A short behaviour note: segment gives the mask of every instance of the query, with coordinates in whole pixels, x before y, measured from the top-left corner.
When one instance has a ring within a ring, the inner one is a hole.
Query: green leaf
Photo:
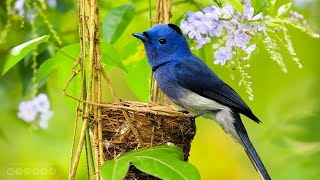
[[[243,13],[243,7],[240,1],[236,0],[227,0],[237,11]]]
[[[131,4],[127,4],[111,9],[105,17],[103,23],[103,35],[107,42],[111,43],[113,44],[122,34],[135,15],[133,4],[129,3]]]
[[[254,11],[255,14],[262,12],[266,7],[268,3],[267,0],[254,0],[253,2],[252,0],[252,5],[254,9],[255,13]]]
[[[123,64],[123,59],[122,57],[116,48],[115,48],[109,43],[102,39],[101,40],[100,44],[101,46],[101,52],[102,58],[101,60],[102,62],[111,66],[117,67],[125,71],[126,71],[126,69]]]
[[[179,16],[178,17],[174,22],[174,24],[179,25],[180,25],[180,23],[182,19],[186,19],[187,13],[188,12],[185,12],[183,13]]]
[[[167,179],[184,180],[191,179],[193,180],[200,179],[200,176],[196,168],[189,163],[179,160],[172,159],[168,158],[156,158],[145,156],[140,156],[138,157],[132,161],[133,165],[139,169],[139,170],[152,175],[161,179]]]
[[[56,64],[54,63],[56,63],[55,59],[55,55],[54,57],[52,57],[43,62],[40,66],[37,72],[36,79],[35,83],[36,82],[37,83],[41,80],[45,78],[51,73],[52,69],[54,69]]]
[[[100,172],[101,170],[101,176],[106,180],[123,180],[126,175],[128,171],[130,166],[130,162],[128,161],[121,161],[111,160],[113,161],[108,161],[103,165],[102,166]]]
[[[128,170],[130,162],[140,170],[144,172],[162,179],[188,179],[197,180],[201,178],[196,168],[191,164],[183,161],[184,154],[180,148],[173,146],[158,146],[129,152],[121,155],[116,159],[108,162],[104,164],[101,168],[101,173],[102,177],[106,180],[119,180],[123,179],[125,175],[124,170]]]
[[[75,43],[64,47],[60,50],[52,57],[48,59],[44,62],[41,65],[38,70],[36,78],[36,83],[45,78],[55,69],[56,69],[60,66],[64,66],[66,61],[75,62],[69,57],[65,55],[67,54],[74,57],[79,57],[80,47],[79,43]]]
[[[11,50],[9,55],[6,61],[2,71],[1,76],[3,75],[21,60],[31,51],[34,49],[40,44],[47,41],[48,40],[50,36],[49,35],[45,35],[40,37],[39,37],[24,43],[17,46],[12,49]]]

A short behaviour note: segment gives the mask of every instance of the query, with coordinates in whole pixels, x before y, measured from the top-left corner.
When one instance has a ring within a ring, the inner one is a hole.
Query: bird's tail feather
[[[262,179],[267,180],[271,180],[271,179],[268,173],[259,156],[253,146],[247,134],[247,133],[238,113],[233,113],[233,115],[235,119],[234,125],[237,133],[242,143],[242,144],[245,148],[245,150],[248,156],[255,168],[259,173],[262,178]]]

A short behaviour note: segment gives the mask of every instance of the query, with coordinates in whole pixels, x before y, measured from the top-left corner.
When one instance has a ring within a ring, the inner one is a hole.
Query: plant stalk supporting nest
[[[167,24],[170,23],[170,19],[172,15],[171,11],[172,7],[172,1],[170,0],[157,0],[156,8],[157,14],[157,19],[156,23],[158,24],[163,23]],[[160,90],[158,85],[152,73],[151,77],[150,94],[150,101],[154,102],[158,104],[168,104],[169,102],[169,100],[165,97],[163,92]]]
[[[102,115],[101,108],[103,104],[101,102],[101,75],[103,76],[116,102],[120,107],[122,104],[115,92],[101,64],[100,40],[99,31],[99,0],[78,0],[78,19],[81,53],[79,58],[72,58],[76,60],[72,69],[72,74],[63,89],[63,94],[78,101],[76,109],[75,124],[73,136],[69,168],[69,180],[75,179],[76,173],[80,158],[83,145],[85,144],[88,175],[88,179],[101,179],[99,170],[106,158],[103,152],[102,125],[101,122]],[[157,0],[157,23],[169,23],[171,15],[171,0]],[[161,105],[166,102],[163,94],[156,83],[153,78],[151,86],[150,100]],[[81,89],[79,97],[74,96],[66,93],[66,89],[72,81],[72,79],[80,73],[81,75]],[[144,147],[144,143],[137,130],[132,123],[126,109],[120,108],[125,118],[127,123],[137,139],[141,147]],[[82,125],[81,130],[77,144],[76,141],[79,119],[82,119]],[[89,122],[93,129],[91,138],[89,134]],[[93,118],[90,118],[90,112],[93,111]],[[80,69],[76,70],[79,65]],[[88,59],[89,64],[86,63]]]

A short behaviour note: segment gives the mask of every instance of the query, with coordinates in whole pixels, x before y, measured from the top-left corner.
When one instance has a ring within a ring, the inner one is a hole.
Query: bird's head
[[[160,24],[153,27],[142,33],[135,33],[132,35],[143,41],[146,51],[149,62],[152,68],[162,63],[175,60],[179,57],[185,56],[190,54],[190,49],[188,43],[186,39],[183,35],[179,27],[173,24]]]

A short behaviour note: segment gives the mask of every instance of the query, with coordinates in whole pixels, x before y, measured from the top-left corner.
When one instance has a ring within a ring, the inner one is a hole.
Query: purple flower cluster
[[[214,6],[207,7],[200,11],[192,13],[193,12],[188,12],[186,20],[182,20],[180,25],[183,32],[190,38],[195,40],[197,44],[196,49],[202,48],[204,44],[210,43],[212,38],[216,37],[227,36],[226,45],[225,47],[220,47],[214,54],[215,59],[214,64],[218,64],[225,65],[227,62],[227,60],[231,60],[235,52],[234,53],[235,48],[239,48],[243,52],[247,54],[247,56],[241,59],[245,60],[249,58],[252,51],[256,48],[255,44],[249,46],[250,40],[252,36],[250,33],[253,32],[266,31],[266,26],[262,25],[258,23],[252,23],[263,19],[262,12],[254,16],[254,9],[251,5],[251,1],[247,0],[243,6],[243,13],[238,12],[229,4],[222,8]]]
[[[18,117],[28,123],[35,121],[39,115],[39,117],[38,126],[42,129],[47,129],[48,127],[48,123],[54,112],[50,110],[50,102],[47,95],[42,93],[30,100],[26,101],[22,101],[19,105],[19,111],[17,114]]]

